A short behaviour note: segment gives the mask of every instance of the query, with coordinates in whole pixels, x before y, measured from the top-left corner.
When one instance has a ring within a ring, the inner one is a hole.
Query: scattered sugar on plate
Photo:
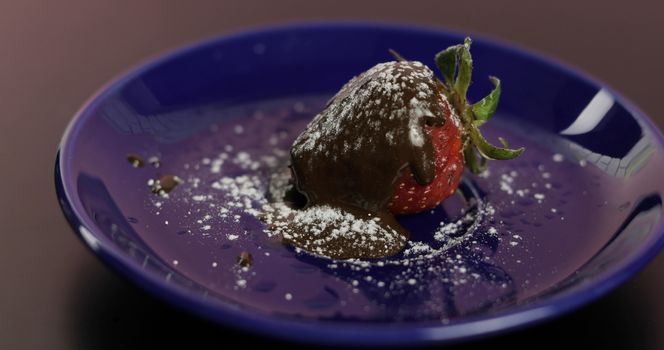
[[[553,153],[552,160],[555,162],[562,162],[564,159],[563,155],[559,153],[555,153],[554,155]]]

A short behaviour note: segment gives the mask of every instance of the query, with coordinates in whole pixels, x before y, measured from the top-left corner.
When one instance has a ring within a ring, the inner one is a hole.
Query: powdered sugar
[[[420,215],[423,221],[437,220],[430,226],[413,231],[409,241],[382,227],[376,219],[345,212],[337,208],[320,206],[297,211],[282,201],[289,184],[290,174],[286,166],[289,158],[288,145],[297,131],[284,136],[277,132],[255,138],[264,141],[264,149],[244,146],[240,143],[219,139],[220,146],[175,171],[184,180],[168,198],[150,197],[152,210],[162,212],[161,218],[174,206],[185,208],[186,218],[168,217],[169,226],[178,227],[183,241],[206,242],[215,253],[204,265],[220,275],[231,269],[232,275],[226,288],[244,295],[262,288],[261,282],[273,278],[258,267],[273,265],[286,266],[297,262],[310,267],[300,278],[321,274],[333,276],[328,283],[340,296],[339,303],[358,303],[363,300],[405,300],[409,294],[428,293],[441,296],[434,283],[445,283],[446,288],[480,290],[486,286],[509,293],[512,282],[499,274],[487,275],[478,266],[500,263],[491,259],[491,253],[481,254],[489,242],[503,242],[500,249],[518,251],[524,250],[530,233],[517,233],[524,239],[517,239],[492,215],[497,211],[488,202],[474,201],[479,195],[465,195],[469,203],[450,197],[444,208]],[[343,237],[358,244],[372,245],[379,250],[379,243],[403,243],[402,252],[390,258],[376,260],[328,259],[324,251],[314,248]],[[288,224],[308,227],[307,231],[312,232],[311,249],[296,249],[277,243],[279,237],[292,238],[294,230],[288,230]],[[287,299],[299,305],[311,299],[312,295],[295,285],[280,284],[272,291],[284,305]],[[431,297],[426,309],[416,317],[439,319],[446,306],[439,297]],[[252,267],[239,267],[234,263],[240,249],[251,251],[256,260]],[[506,173],[514,192],[525,189],[520,176]],[[484,180],[498,184],[503,170],[492,168]],[[328,229],[315,226],[321,223],[341,227],[330,236],[320,236]],[[185,268],[192,265],[185,255],[175,256]],[[405,308],[395,313],[395,318],[409,319]],[[543,185],[525,196],[533,198],[534,193],[545,193]],[[251,127],[244,125],[244,136],[256,134]],[[230,133],[234,135],[234,121],[218,129],[230,128]],[[172,162],[164,165],[172,172]],[[462,186],[473,187],[472,182],[466,182]],[[338,285],[347,283],[347,291]],[[157,208],[153,202],[163,203]],[[373,307],[382,307],[379,301]],[[509,242],[518,242],[514,247]]]
[[[445,96],[436,92],[433,86],[434,78],[433,72],[419,62],[387,62],[378,64],[366,72],[350,81],[340,90],[327,108],[313,119],[309,125],[310,132],[303,133],[295,140],[293,150],[296,155],[305,152],[323,153],[328,152],[346,152],[354,148],[361,148],[365,144],[370,145],[373,141],[369,139],[362,139],[346,144],[340,150],[332,149],[329,142],[345,131],[347,123],[362,124],[377,131],[384,128],[381,119],[388,120],[406,119],[409,139],[413,146],[420,147],[424,144],[423,117],[427,115],[433,115],[429,101],[438,98],[446,100]],[[416,88],[415,96],[406,101],[406,88]],[[373,118],[374,111],[379,111],[381,118]],[[394,135],[382,134],[393,139]],[[374,96],[385,96],[384,100]],[[426,81],[431,83],[417,82]]]
[[[423,127],[424,123],[421,119],[427,115],[433,115],[433,113],[424,107],[422,103],[418,99],[414,97],[409,101],[410,109],[410,117],[408,123],[409,135],[409,139],[412,145],[418,147],[423,147],[425,140],[424,131]],[[419,92],[426,96],[426,93],[422,91]]]

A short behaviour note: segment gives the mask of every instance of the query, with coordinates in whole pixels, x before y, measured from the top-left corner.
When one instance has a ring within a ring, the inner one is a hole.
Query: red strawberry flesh
[[[427,185],[420,185],[415,179],[409,168],[405,168],[395,186],[395,192],[388,208],[392,214],[411,214],[434,208],[448,197],[454,194],[460,181],[463,168],[462,142],[459,129],[457,117],[453,113],[446,99],[441,98],[440,103],[444,106],[443,109],[446,113],[446,122],[441,126],[426,126],[425,130],[431,139],[433,144],[435,157],[435,171],[436,175],[433,181]]]

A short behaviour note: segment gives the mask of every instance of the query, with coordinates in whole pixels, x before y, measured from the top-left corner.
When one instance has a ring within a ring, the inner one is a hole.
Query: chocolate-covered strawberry
[[[436,55],[436,62],[442,73],[443,81],[437,79],[431,70],[420,62],[408,61],[397,55],[398,60],[377,65],[348,82],[330,101],[324,110],[313,119],[306,129],[295,141],[291,150],[291,168],[297,190],[307,198],[307,208],[329,208],[351,214],[359,220],[374,220],[387,232],[396,232],[404,239],[395,239],[392,245],[370,239],[350,252],[344,248],[343,230],[338,222],[326,222],[326,216],[319,212],[302,227],[316,227],[317,242],[326,241],[325,254],[337,257],[379,257],[394,254],[405,244],[408,234],[394,219],[392,214],[414,213],[434,207],[456,190],[465,164],[473,172],[479,172],[484,167],[486,159],[510,159],[519,155],[524,149],[514,150],[492,146],[481,136],[478,127],[489,119],[494,112],[500,96],[500,85],[498,79],[491,77],[496,88],[486,97],[473,105],[467,101],[466,94],[471,79],[472,61],[470,54],[470,38],[463,43],[449,48]],[[298,246],[313,249],[312,233],[300,232],[285,238]]]

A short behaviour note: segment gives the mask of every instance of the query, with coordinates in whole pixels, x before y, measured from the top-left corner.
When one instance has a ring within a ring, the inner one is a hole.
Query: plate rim
[[[445,325],[441,323],[425,323],[378,325],[354,322],[341,324],[303,321],[243,310],[225,303],[203,298],[198,294],[169,283],[139,268],[123,253],[107,242],[104,235],[95,233],[95,224],[88,218],[79,202],[71,197],[71,184],[67,183],[66,167],[72,143],[89,111],[128,81],[165,62],[206,47],[267,32],[296,31],[315,29],[351,29],[395,31],[463,38],[460,32],[436,27],[375,21],[309,21],[289,24],[255,27],[228,34],[216,35],[154,55],[119,74],[105,84],[89,97],[74,115],[65,130],[57,150],[55,164],[55,187],[61,210],[78,238],[105,264],[143,289],[165,301],[182,309],[230,327],[283,339],[303,342],[345,345],[372,345],[376,346],[419,345],[467,340],[524,328],[570,312],[608,293],[643,269],[664,247],[664,219],[660,219],[652,237],[644,243],[633,257],[619,264],[613,272],[605,274],[570,293],[563,293],[522,305],[509,308],[488,316],[466,318],[461,322]],[[651,132],[660,152],[664,149],[664,138],[654,122],[634,104],[607,84],[573,66],[543,54],[524,49],[512,43],[482,35],[472,34],[474,41],[480,42],[494,50],[502,50],[542,63],[596,87],[605,89]]]

